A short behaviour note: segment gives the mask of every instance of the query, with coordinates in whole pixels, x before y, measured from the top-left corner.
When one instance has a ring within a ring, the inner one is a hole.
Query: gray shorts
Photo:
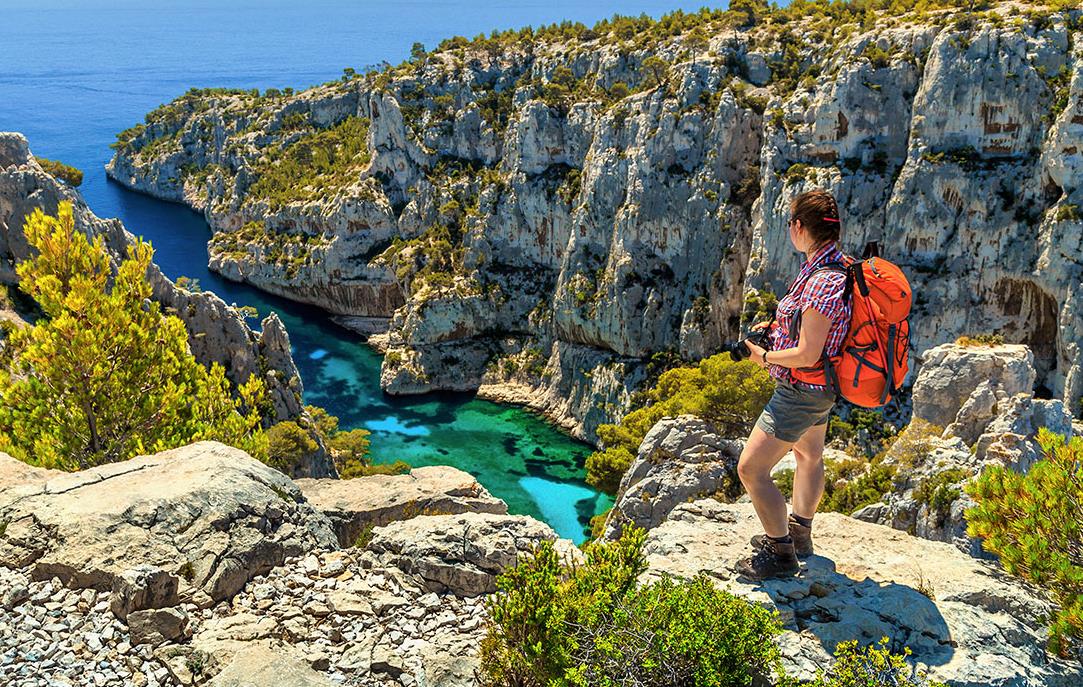
[[[778,439],[789,442],[796,442],[806,430],[813,426],[826,424],[836,398],[834,392],[827,390],[812,390],[795,387],[791,382],[784,380],[776,380],[776,388],[755,424],[768,434]]]

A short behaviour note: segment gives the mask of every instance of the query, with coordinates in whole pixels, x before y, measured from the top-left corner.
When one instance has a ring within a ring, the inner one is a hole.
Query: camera
[[[744,338],[727,345],[724,350],[728,352],[732,360],[736,362],[747,358],[752,354],[745,342]],[[754,331],[745,338],[762,347],[769,350],[770,346],[768,327]]]

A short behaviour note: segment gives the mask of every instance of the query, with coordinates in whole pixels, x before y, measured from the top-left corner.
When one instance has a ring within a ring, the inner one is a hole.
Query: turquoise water
[[[406,58],[415,40],[433,48],[441,39],[458,34],[470,37],[493,29],[545,24],[568,19],[589,24],[615,13],[660,15],[675,9],[696,10],[701,3],[644,1],[602,2],[455,1],[283,2],[279,0],[210,3],[168,1],[38,0],[26,2],[3,2],[0,36],[0,129],[24,132],[35,155],[62,161],[84,170],[83,196],[98,217],[119,217],[129,230],[153,242],[158,263],[169,277],[190,276],[231,303],[255,306],[262,317],[273,309],[285,322],[305,389],[305,402],[322,406],[340,418],[342,428],[364,427],[372,431],[372,454],[377,463],[402,459],[414,465],[450,464],[473,474],[488,490],[508,503],[510,512],[532,515],[550,524],[562,536],[582,542],[590,516],[611,506],[611,500],[583,483],[583,461],[592,448],[565,435],[528,411],[478,400],[471,394],[438,393],[417,397],[386,396],[379,387],[380,356],[319,311],[223,280],[208,271],[206,245],[210,232],[202,217],[186,208],[133,193],[106,179],[103,169],[116,133],[142,120],[146,112],[194,87],[301,88],[338,78],[345,66],[360,70],[385,60],[395,64]]]

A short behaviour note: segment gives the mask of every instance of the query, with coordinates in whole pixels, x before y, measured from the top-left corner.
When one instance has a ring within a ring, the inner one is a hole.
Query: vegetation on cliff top
[[[68,184],[69,186],[76,187],[80,186],[83,180],[83,172],[75,167],[67,165],[61,162],[40,157],[35,157],[36,160],[45,172]]]
[[[268,152],[265,160],[254,166],[251,172],[258,178],[248,191],[248,199],[266,201],[272,210],[293,202],[330,198],[334,192],[358,181],[360,172],[371,159],[366,143],[369,122],[366,118],[348,117],[333,126],[302,136]]]

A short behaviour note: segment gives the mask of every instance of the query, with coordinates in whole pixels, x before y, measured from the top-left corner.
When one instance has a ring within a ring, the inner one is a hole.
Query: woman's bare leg
[[[767,535],[774,537],[785,537],[789,534],[786,500],[775,484],[770,474],[771,470],[794,444],[776,438],[768,434],[758,427],[754,426],[739,459],[737,469],[739,478],[749,494],[756,511]]]
[[[825,486],[823,454],[827,424],[811,426],[793,446],[796,462],[796,467],[793,481],[792,512],[801,517],[812,518],[823,495]]]

